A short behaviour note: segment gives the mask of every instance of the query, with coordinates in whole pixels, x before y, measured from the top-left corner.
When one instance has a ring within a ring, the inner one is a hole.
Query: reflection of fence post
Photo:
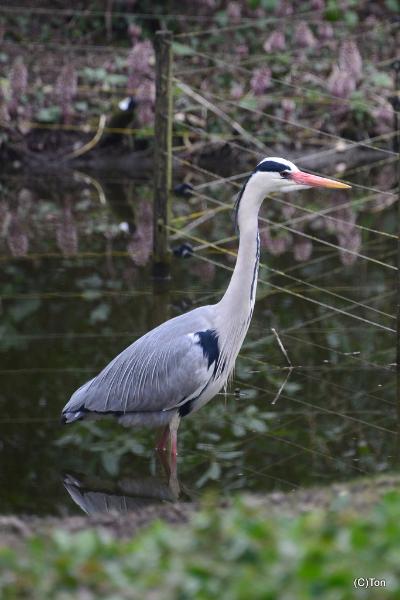
[[[172,34],[168,31],[157,31],[155,38],[156,64],[156,93],[155,116],[154,153],[154,211],[153,274],[158,277],[168,277],[169,273],[170,255],[168,247],[168,230],[170,206],[169,198],[171,185],[172,153]]]

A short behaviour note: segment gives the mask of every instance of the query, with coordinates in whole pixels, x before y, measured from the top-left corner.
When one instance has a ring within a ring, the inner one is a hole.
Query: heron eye
[[[288,170],[284,170],[286,171],[281,171],[280,174],[282,178],[288,178],[290,174],[290,171]]]

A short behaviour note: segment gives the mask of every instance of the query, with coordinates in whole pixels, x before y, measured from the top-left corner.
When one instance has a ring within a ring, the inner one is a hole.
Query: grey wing
[[[210,330],[210,307],[203,307],[164,323],[135,342],[120,354],[96,377],[85,384],[75,392],[63,410],[63,414],[77,411],[114,412],[122,413],[131,412],[163,411],[174,407],[197,396],[211,379],[215,365],[210,360],[210,356],[217,357],[217,350],[205,352],[202,335]],[[217,344],[215,335],[212,340]]]

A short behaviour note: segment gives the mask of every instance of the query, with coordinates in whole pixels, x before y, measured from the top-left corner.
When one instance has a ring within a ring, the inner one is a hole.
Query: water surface
[[[151,190],[146,182],[122,181],[110,174],[94,180],[83,174],[17,176],[10,174],[2,180],[1,242],[0,408],[1,512],[59,514],[80,512],[78,494],[86,498],[87,507],[128,509],[155,502],[194,498],[209,488],[224,496],[237,491],[268,492],[329,483],[398,468],[399,432],[395,360],[396,208],[390,194],[375,194],[359,186],[349,195],[307,192],[280,199],[311,210],[330,209],[325,215],[310,219],[310,214],[277,200],[267,201],[262,217],[285,225],[264,232],[258,297],[252,324],[240,356],[231,389],[181,424],[178,467],[179,489],[166,475],[154,452],[154,432],[125,430],[110,422],[61,427],[58,415],[71,393],[132,341],[162,321],[197,306],[218,301],[226,286],[233,263],[232,257],[213,248],[199,248],[191,259],[174,258],[170,282],[156,283],[151,277]],[[175,248],[185,241],[196,247],[232,235],[232,219],[225,210],[188,232],[191,237],[172,240]],[[216,206],[210,201],[196,197],[176,199],[173,227],[180,228]],[[382,169],[375,167],[346,175],[361,186],[390,190],[391,169],[382,180]],[[222,185],[201,190],[220,202],[230,202],[236,190]],[[276,330],[293,368],[289,364],[271,328]],[[235,241],[222,248],[235,249]]]

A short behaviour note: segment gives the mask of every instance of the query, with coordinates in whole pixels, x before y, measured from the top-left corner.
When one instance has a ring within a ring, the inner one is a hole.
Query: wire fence
[[[399,159],[395,151],[377,144],[369,138],[354,141],[327,131],[322,131],[302,122],[285,119],[264,110],[238,102],[208,89],[189,86],[185,79],[197,71],[189,67],[181,68],[175,80],[182,94],[187,94],[190,100],[198,100],[206,114],[210,109],[213,114],[212,122],[222,116],[220,130],[227,123],[241,120],[237,113],[249,113],[313,136],[314,140],[322,137],[335,142],[335,146],[303,154],[299,162],[311,167],[313,158],[322,156],[337,155],[337,148],[365,148],[381,153],[383,157],[376,163],[381,165],[392,164]],[[300,292],[295,288],[280,286],[269,280],[258,279],[260,284],[283,294],[292,295],[308,302],[313,303],[326,310],[325,314],[295,327],[307,330],[311,325],[325,318],[330,313],[342,315],[350,320],[363,322],[366,328],[376,328],[394,336],[398,333],[395,327],[397,315],[378,308],[373,304],[383,295],[372,297],[366,302],[353,299],[330,289],[325,285],[319,285],[262,263],[261,267],[277,276],[285,278],[322,297],[333,298],[342,304],[337,306]],[[261,232],[264,224],[268,224],[268,230],[285,231],[318,245],[326,246],[337,252],[346,253],[353,256],[359,261],[365,261],[385,270],[398,271],[396,264],[367,255],[358,249],[344,248],[338,243],[334,243],[323,235],[305,230],[311,219],[324,217],[334,226],[344,226],[349,225],[360,233],[398,242],[397,234],[335,216],[336,207],[317,209],[278,197],[270,199],[279,206],[290,208],[296,215],[280,222],[270,218],[260,217]],[[195,160],[175,156],[175,160],[187,167],[188,171],[201,174],[207,181],[195,185],[191,193],[208,207],[215,205],[224,212],[233,206],[233,202],[228,205],[217,197],[220,186],[231,187],[234,195],[251,171],[225,177],[199,166]],[[180,229],[169,227],[174,238],[181,237],[194,243],[194,257],[220,268],[232,270],[230,266],[203,254],[211,249],[220,256],[234,256],[235,252],[224,247],[238,239],[233,235],[210,242],[193,233],[197,229],[189,223]],[[239,133],[222,135],[206,132],[204,127],[198,127],[186,122],[179,125],[200,139],[207,139],[213,142],[218,141],[261,159],[258,141],[263,139],[263,131],[256,137],[252,131],[246,131],[244,135]],[[398,189],[381,189],[353,180],[358,168],[353,168],[343,180],[351,184],[356,191],[361,191],[365,194],[340,206],[355,210],[366,206],[380,195],[397,200]],[[250,77],[253,71],[241,62],[237,63],[191,48],[188,57],[196,56],[214,64],[214,68],[206,65],[198,67],[203,75],[215,68],[228,70],[231,74],[237,72]],[[307,94],[308,90],[299,84],[272,77],[271,82],[295,93]],[[317,103],[336,102],[348,104],[348,100],[321,91],[314,99]],[[388,363],[382,364],[371,362],[360,356],[351,356],[361,366],[390,368]],[[388,324],[370,320],[360,313],[361,309],[389,320]],[[398,135],[395,130],[376,137],[376,142],[388,141]],[[349,357],[347,353],[330,346],[322,347],[331,353]],[[395,294],[394,288],[383,293],[386,298]],[[323,348],[311,340],[306,342],[315,348]],[[396,260],[395,248],[388,256]],[[371,106],[368,102],[360,102],[364,107]],[[366,169],[364,164],[358,170]],[[217,111],[209,104],[217,106]],[[223,109],[223,115],[217,115]],[[206,187],[210,192],[204,193]],[[393,352],[395,342],[393,336]]]
[[[320,208],[278,196],[269,198],[275,213],[287,207],[293,214],[280,220],[264,214],[260,218],[260,231],[294,236],[312,243],[322,254],[295,265],[277,268],[267,262],[261,262],[260,289],[272,297],[277,293],[284,299],[291,298],[317,309],[310,317],[277,330],[291,355],[291,344],[299,343],[335,357],[338,363],[295,364],[289,367],[264,361],[246,352],[247,345],[238,359],[267,372],[295,369],[299,374],[304,372],[319,386],[323,380],[312,372],[327,369],[379,369],[391,374],[394,360],[389,357],[380,363],[362,353],[350,352],[312,339],[312,332],[333,330],[322,325],[332,314],[338,317],[346,330],[355,329],[389,336],[388,349],[393,351],[397,334],[394,289],[386,284],[397,277],[396,252],[397,234],[384,229],[385,221],[378,226],[356,222],[353,217],[381,196],[393,202],[398,198],[398,183],[388,190],[356,179],[369,166],[361,165],[343,172],[344,180],[352,185],[355,197],[335,206]],[[255,163],[265,153],[271,151],[270,127],[265,127],[265,120],[290,131],[302,132],[311,149],[302,153],[299,163],[311,167],[315,158],[335,158],[335,164],[345,150],[361,148],[374,151],[382,156],[374,164],[382,167],[394,164],[399,155],[387,146],[398,133],[393,131],[359,140],[350,139],[294,119],[282,117],[259,105],[234,100],[222,93],[193,85],[190,77],[218,71],[226,72],[250,79],[255,65],[263,64],[263,54],[234,62],[227,57],[196,50],[192,40],[218,34],[263,27],[277,20],[247,19],[238,25],[194,31],[175,36],[174,40],[189,46],[190,52],[176,58],[174,83],[177,104],[174,117],[174,133],[177,138],[187,134],[190,139],[176,145],[173,158],[187,174],[193,174],[190,214],[176,215],[167,226],[172,239],[188,241],[194,245],[191,261],[207,263],[220,271],[232,272],[236,251],[228,245],[238,243],[237,235],[227,235],[211,240],[205,237],[202,227],[211,219],[222,219],[232,208],[234,198],[250,170],[225,176],[201,165],[191,146],[198,142],[203,145],[214,142],[226,145]],[[287,408],[297,404],[299,410],[336,417],[357,426],[392,436],[398,434],[394,429],[347,411],[319,405],[285,393],[285,385],[280,389],[258,386],[250,380],[235,381],[275,400],[277,392]],[[369,294],[368,285],[334,287],[333,277],[346,269],[346,265],[335,263],[330,271],[307,272],[307,268],[323,264],[339,253],[357,259],[360,268],[376,268],[385,284],[379,293]],[[364,236],[362,249],[352,249],[334,241],[322,231],[308,227],[318,219],[324,219],[333,227],[349,227]],[[275,98],[295,97],[307,104],[309,91],[304,85],[275,76],[270,79]],[[51,299],[83,299],[85,294],[50,290],[42,293],[1,293],[1,301],[32,298]],[[135,334],[123,332],[92,335],[76,333],[26,334],[17,337],[30,341],[52,339],[127,337]],[[273,437],[278,443],[293,446],[299,453],[312,453],[330,461],[343,462],[340,458],[316,448],[311,440],[307,446],[270,432],[259,436]],[[46,10],[32,7],[24,10],[27,14],[89,17],[105,15],[104,11]],[[98,129],[94,123],[78,125],[40,123],[31,120],[26,123],[31,128],[94,132]],[[348,105],[350,101],[322,90],[313,92],[313,101],[318,109],[328,110],[332,104]],[[50,368],[15,368],[15,374],[22,374],[91,373],[91,369],[62,367]],[[73,45],[41,44],[46,48],[114,52],[113,45]],[[87,258],[128,257],[129,252],[114,250],[110,252],[80,252],[68,260]],[[104,132],[146,136],[154,135],[152,129],[128,127],[119,128],[105,127]],[[104,290],[99,293],[107,297],[150,295],[149,291]],[[205,125],[195,126],[176,117],[182,113],[186,116],[197,112],[203,114]],[[80,86],[79,93],[90,93],[94,90],[123,97],[123,89],[100,90],[96,87]],[[275,343],[273,334],[269,332],[251,344],[267,347]],[[374,96],[357,104],[362,108],[371,110],[379,104],[379,98]],[[370,392],[365,392],[365,398],[394,407],[393,402]],[[45,257],[62,258],[62,253],[31,253],[27,258],[37,260]],[[356,389],[330,382],[347,398],[356,393]],[[192,23],[208,23],[208,17],[184,15]],[[0,13],[16,14],[21,9],[1,6]],[[375,67],[389,65],[394,58],[375,61]],[[156,15],[134,14],[134,18],[146,20]],[[160,15],[167,22],[183,15]],[[396,25],[391,23],[381,27],[388,34]],[[337,215],[338,209],[350,211],[346,218]],[[375,254],[382,244],[390,244],[383,253]],[[307,13],[299,12],[292,20],[302,19]],[[211,64],[198,66],[195,61],[200,59]],[[13,369],[2,369],[0,373],[12,375]],[[392,308],[387,310],[387,300],[393,298]],[[353,464],[354,472],[367,471]],[[121,53],[129,52],[129,48],[116,48]],[[203,290],[190,290],[194,294],[203,295]],[[5,262],[11,257],[2,255],[0,261]],[[218,299],[219,289],[210,292]],[[171,290],[179,295],[182,290]]]
[[[254,114],[317,136],[327,137],[346,147],[361,147],[375,150],[388,155],[388,161],[397,159],[394,151],[376,145],[369,140],[353,141],[326,131],[321,131],[308,125],[279,117],[253,107],[243,106],[210,91],[206,91],[187,86],[181,79],[175,79],[183,94],[189,93],[192,101],[200,100],[200,107],[204,107],[204,102],[212,106],[212,102],[218,103],[218,111],[222,105],[227,112],[228,120],[235,121],[229,112],[240,110]],[[269,229],[277,231],[283,230],[309,240],[392,270],[396,272],[397,266],[366,255],[304,231],[300,230],[298,226],[308,222],[310,217],[323,217],[336,224],[346,224],[346,220],[329,215],[335,208],[316,210],[277,197],[273,201],[306,214],[279,222],[263,217],[259,220],[269,226]],[[201,200],[216,204],[223,210],[228,210],[229,206],[215,198],[199,192],[199,188],[221,184],[241,187],[235,180],[247,177],[248,171],[227,179],[175,155],[176,160],[193,169],[199,171],[212,179],[194,188],[193,193]],[[179,123],[179,127],[183,127],[194,132],[203,139],[209,137],[213,140],[222,141],[245,152],[257,155],[262,149],[267,150],[262,143],[255,151],[249,148],[249,142],[257,143],[260,137],[242,130],[234,141],[221,135],[210,134],[206,131],[194,127],[187,123]],[[192,45],[188,55],[183,58],[187,62],[197,57],[215,63],[220,68],[243,73],[250,77],[252,73],[251,69],[245,66],[245,62],[233,63],[223,59],[219,56],[198,51]],[[195,36],[209,36],[217,32],[234,31],[260,26],[260,22],[256,23],[254,19],[246,19],[245,22],[231,26],[208,29],[176,35],[175,39],[188,38],[188,43]],[[352,207],[373,201],[377,194],[396,197],[396,191],[381,190],[353,182],[351,186],[371,192],[371,195],[352,202]],[[35,8],[23,9],[30,15],[40,15],[51,14],[62,17],[77,16],[76,10],[55,10]],[[271,77],[272,83],[307,94],[308,90],[296,83],[291,83],[280,78]],[[397,235],[355,223],[354,227],[359,230],[396,240]],[[81,129],[80,126],[57,124],[48,124],[28,122],[28,126],[55,129]],[[324,100],[347,103],[348,100],[319,90],[314,100],[318,102]],[[104,132],[123,133],[129,135],[137,134],[138,130],[133,128],[105,128]],[[223,253],[222,246],[235,240],[235,235],[214,242],[212,247]],[[78,15],[87,17],[98,15],[104,15],[106,11],[80,10]],[[174,231],[175,235],[184,235],[194,227],[187,216],[188,224],[184,230]],[[391,139],[397,132],[389,132],[378,137],[379,141]],[[395,316],[370,306],[370,311],[380,313],[394,320]],[[210,244],[203,240],[195,252],[211,248]],[[396,27],[396,23],[387,23],[382,26],[386,33]],[[290,278],[299,283],[304,281],[268,267],[272,271]],[[1,7],[1,11],[9,14],[19,12],[11,7]],[[189,74],[179,61],[179,76]],[[323,153],[332,153],[336,151],[336,147],[317,152],[319,157]],[[150,19],[150,14],[136,14],[135,19]],[[345,302],[350,299],[327,290],[328,294],[334,295]],[[203,22],[208,18],[189,16],[189,20]],[[151,16],[172,19],[174,15],[165,15],[160,14]],[[302,162],[312,159],[313,153],[302,157]],[[309,13],[303,12],[291,19],[303,18]],[[113,12],[113,16],[130,16],[125,13]],[[87,132],[94,131],[95,127],[83,126]],[[323,288],[307,284],[321,292]],[[355,35],[368,35],[372,30],[368,31]],[[265,19],[269,24],[277,19]],[[388,64],[389,59],[377,63]],[[360,102],[361,105],[370,107],[370,104]],[[359,303],[361,308],[367,308],[364,303]],[[149,130],[147,134],[151,135],[153,131]],[[80,50],[75,44],[74,49]],[[245,142],[239,143],[238,138]],[[105,48],[111,51],[111,46]],[[353,315],[354,320],[358,317]]]

